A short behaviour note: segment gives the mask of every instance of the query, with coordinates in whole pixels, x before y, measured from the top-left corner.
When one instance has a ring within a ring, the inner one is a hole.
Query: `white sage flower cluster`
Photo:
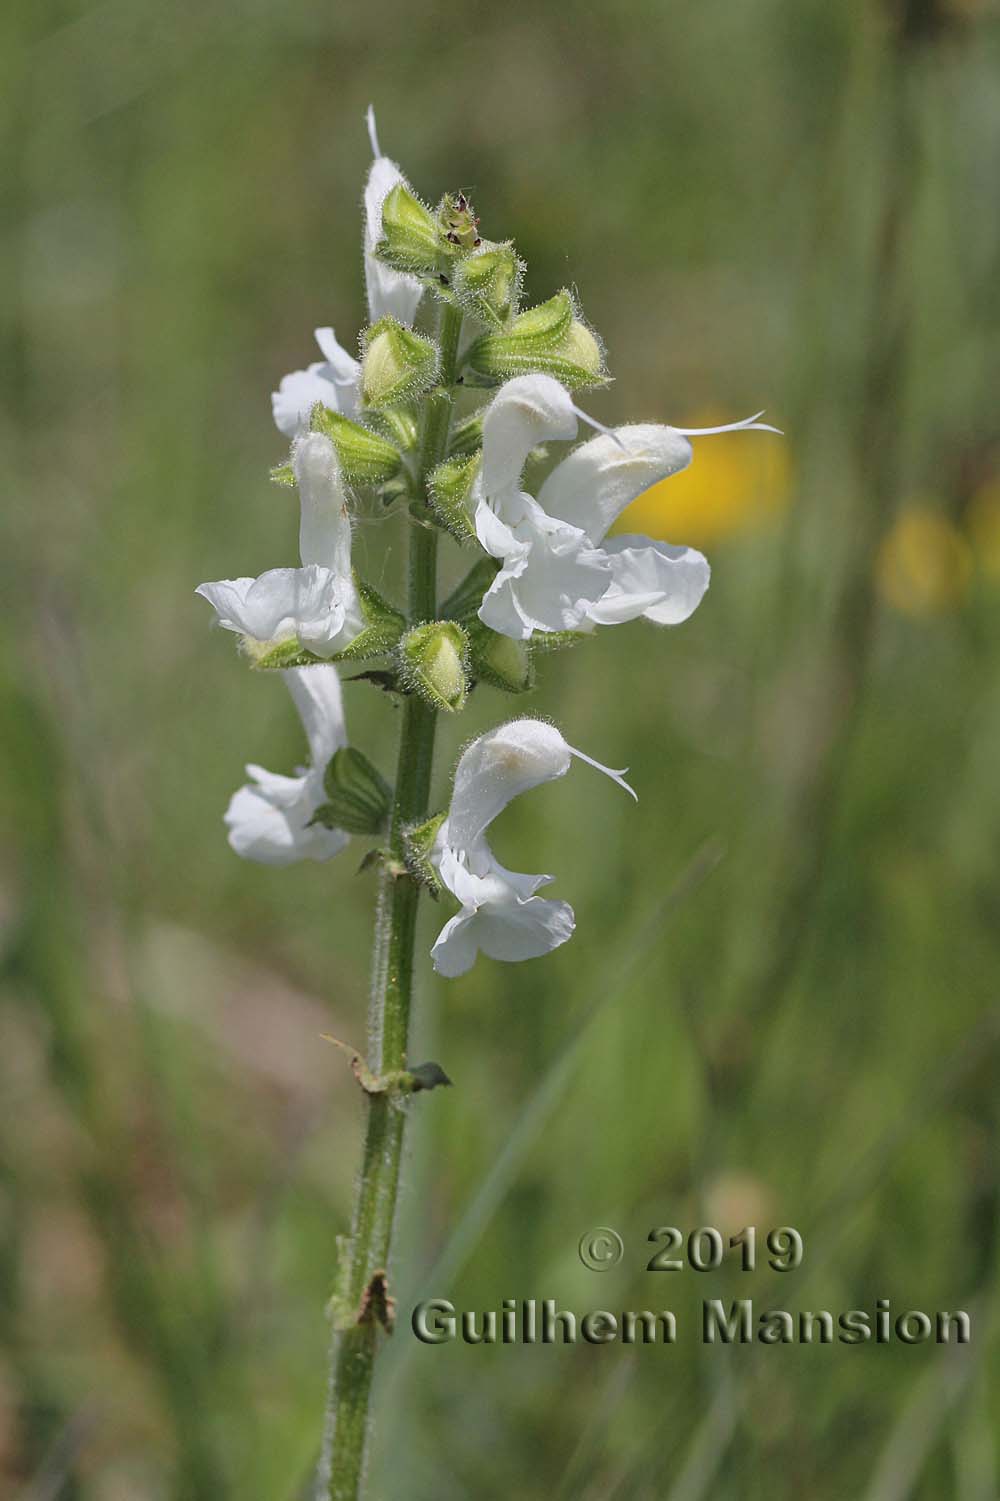
[[[448,809],[428,819],[402,821],[398,798],[368,758],[348,744],[336,663],[384,658],[385,667],[362,673],[402,700],[415,694],[434,711],[456,712],[479,682],[515,695],[533,687],[533,654],[641,616],[660,625],[678,625],[694,612],[709,586],[709,565],[699,551],[634,535],[608,534],[634,498],[692,462],[692,439],[729,428],[691,430],[651,422],[608,429],[574,404],[575,392],[607,382],[603,349],[568,289],[526,310],[520,306],[524,267],[511,242],[486,241],[465,195],[445,195],[435,211],[422,204],[394,162],[382,155],[369,111],[373,160],[364,194],[363,254],[369,319],[354,357],[327,326],[314,330],[322,359],[283,377],[271,399],[275,425],[292,442],[289,460],[271,473],[277,483],[296,487],[300,498],[299,565],[200,585],[221,626],[236,633],[254,668],[281,671],[303,721],[310,764],[289,778],[251,764],[225,815],[231,846],[243,857],[275,865],[332,858],[356,835],[389,835],[381,856],[397,878],[418,880],[459,903],[431,950],[435,968],[448,977],[468,971],[478,953],[508,961],[537,957],[568,940],[575,925],[570,905],[536,895],[553,877],[509,872],[495,857],[485,834],[513,796],[565,774],[576,756],[631,790],[621,774],[590,760],[544,720],[518,717],[472,742],[459,759]],[[415,525],[446,533],[476,556],[466,577],[432,619],[409,618],[358,575],[352,564],[353,519],[407,508]],[[597,433],[563,455],[538,486],[524,479],[554,444],[574,444],[582,422]],[[437,337],[414,325],[436,309]],[[733,428],[765,428],[758,414]]]

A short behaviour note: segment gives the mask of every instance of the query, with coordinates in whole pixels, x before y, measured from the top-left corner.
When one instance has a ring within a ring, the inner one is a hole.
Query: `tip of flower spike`
[[[624,775],[628,768],[614,769],[608,767],[602,763],[575,748],[569,746],[570,753],[577,758],[585,762],[609,777],[627,792],[638,803],[638,795],[628,782],[624,780]]]
[[[595,419],[574,404],[570,403],[572,410],[577,417],[589,426],[599,432],[610,437],[622,451],[627,451],[625,444],[615,429]]]
[[[366,124],[372,151],[374,157],[378,158],[382,156],[377,133],[376,119],[373,105],[370,103],[367,108],[366,115]]]
[[[715,435],[734,431],[749,430],[757,430],[770,432],[780,436],[784,435],[782,431],[771,425],[758,421],[765,414],[762,410],[750,417],[733,423],[704,428],[686,429],[676,428],[677,432],[686,437]]]

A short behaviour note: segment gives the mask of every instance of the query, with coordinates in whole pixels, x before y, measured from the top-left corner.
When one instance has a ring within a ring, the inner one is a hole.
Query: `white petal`
[[[502,569],[485,595],[477,613],[479,618],[490,630],[515,640],[528,640],[533,633],[536,625],[520,610],[517,592],[517,579],[526,564],[522,562]]]
[[[446,977],[457,977],[472,967],[478,952],[500,961],[516,962],[541,956],[566,942],[572,935],[575,925],[573,910],[568,903],[532,897],[527,900],[481,907],[477,910],[465,908],[445,925],[431,951],[435,970]]]
[[[516,639],[528,639],[536,631],[575,630],[586,625],[590,605],[599,600],[608,588],[611,573],[604,555],[590,546],[584,533],[547,516],[531,497],[509,490],[504,508],[513,525],[500,520],[482,500],[476,512],[477,535],[487,551],[505,563],[484,597],[478,617],[493,630]]]
[[[232,798],[225,815],[230,846],[243,857],[261,863],[283,866],[305,859],[324,861],[334,857],[350,840],[342,831],[326,829],[319,825],[307,826],[318,804],[314,796],[307,792],[296,802],[281,806],[275,804],[261,788],[248,785],[239,789]]]
[[[234,579],[222,580],[203,583],[196,588],[195,593],[208,601],[216,612],[218,624],[223,628],[246,634],[247,628],[245,624],[247,595],[256,581],[253,577],[241,577]]]
[[[349,579],[351,570],[351,525],[339,459],[333,442],[322,433],[308,433],[294,442],[292,460],[301,502],[300,535],[300,554],[303,565],[317,564]]]
[[[434,971],[446,977],[455,978],[468,971],[474,963],[478,952],[473,926],[477,914],[471,909],[463,909],[445,924],[431,950]]]
[[[549,536],[546,544],[533,547],[523,571],[512,584],[517,609],[525,628],[525,634],[579,629],[587,619],[590,608],[607,591],[608,569],[601,554],[581,544],[578,533],[563,538],[556,534]]]
[[[526,558],[530,550],[531,540],[519,540],[509,524],[498,516],[486,500],[482,498],[477,504],[475,515],[475,526],[478,539],[486,551],[497,560],[521,560]]]
[[[418,277],[394,271],[375,258],[374,250],[382,234],[382,205],[387,194],[398,183],[405,183],[406,179],[396,164],[384,156],[376,156],[370,170],[364,194],[365,225],[364,236],[364,259],[370,318],[371,322],[388,315],[407,325],[411,324],[424,290]]]
[[[553,877],[545,874],[525,874],[508,870],[497,861],[486,839],[481,836],[470,848],[458,849],[450,843],[451,835],[447,819],[440,834],[434,858],[442,884],[453,894],[462,906],[473,908],[533,896],[540,886],[552,883]]]
[[[544,721],[526,718],[512,721],[482,735],[465,750],[457,765],[448,823],[447,843],[456,848],[468,850],[475,846],[487,827],[513,797],[543,783],[564,776],[571,763],[569,747],[558,730]]]
[[[309,667],[286,669],[282,675],[302,720],[310,748],[310,757],[313,767],[322,772],[335,751],[348,744],[340,681],[336,667],[332,665],[315,665]]]
[[[689,618],[703,598],[710,581],[710,568],[704,556],[694,549],[673,546],[641,536],[624,535],[609,539],[604,549],[612,571],[613,582],[605,595],[589,609],[589,618],[598,625],[617,624],[643,616],[660,624],[675,625]]]
[[[574,910],[567,902],[535,897],[509,905],[482,907],[477,914],[475,937],[482,952],[495,960],[514,962],[542,956],[564,943],[572,936],[575,926]]]
[[[548,514],[583,529],[591,543],[599,544],[622,511],[648,487],[685,468],[691,462],[692,446],[676,429],[661,425],[645,424],[622,427],[582,444],[557,465],[542,486],[537,501]]]
[[[328,657],[348,643],[341,636],[353,623],[353,617],[349,621],[343,580],[330,570],[314,565],[298,569],[282,568],[270,570],[256,579],[243,578],[202,584],[195,592],[209,600],[217,612],[220,625],[261,643],[274,644],[297,636],[301,643],[321,655]]]
[[[293,587],[295,596],[294,615],[295,631],[302,646],[323,657],[328,657],[345,648],[358,633],[362,624],[359,605],[352,579],[316,565],[308,565],[300,569],[286,571],[295,575]]]
[[[335,410],[350,418],[354,417],[357,409],[360,372],[360,362],[341,346],[332,327],[326,326],[314,330],[314,336],[326,362],[318,368],[323,378],[335,387],[338,404]]]
[[[308,772],[303,771],[293,777],[271,771],[257,764],[249,763],[245,768],[252,789],[261,795],[276,808],[290,808],[302,799],[307,783]]]
[[[527,458],[533,448],[548,441],[574,439],[577,431],[577,419],[571,398],[563,386],[551,376],[539,374],[516,377],[506,382],[500,389],[487,410],[483,425],[483,455],[481,483],[483,493],[490,498],[499,495],[510,486],[517,486]]]
[[[282,433],[291,438],[307,430],[312,409],[318,402],[332,410],[339,410],[338,388],[323,374],[330,367],[317,363],[304,370],[296,371],[282,378],[277,391],[272,393],[272,408],[275,424]]]

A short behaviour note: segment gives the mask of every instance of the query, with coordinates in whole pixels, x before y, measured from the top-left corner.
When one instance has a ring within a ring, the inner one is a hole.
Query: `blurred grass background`
[[[487,235],[517,237],[533,301],[571,280],[607,344],[616,384],[587,402],[596,416],[694,423],[765,408],[789,435],[706,439],[690,472],[643,501],[633,527],[710,550],[714,586],[694,620],[676,633],[624,627],[543,663],[532,707],[595,757],[631,768],[639,810],[580,768],[505,814],[497,849],[511,867],[554,871],[579,920],[574,942],[544,961],[423,986],[416,1055],[440,1058],[457,1086],[416,1102],[397,1283],[403,1325],[385,1360],[372,1494],[388,1498],[920,1498],[997,1501],[997,1158],[1000,515],[998,10],[971,0],[900,5],[774,0],[442,5],[10,0],[2,27],[4,573],[0,1241],[0,1477],[21,1501],[297,1498],[311,1468],[321,1415],[334,1237],[346,1228],[361,1113],[344,1061],[317,1034],[363,1039],[371,884],[353,860],[272,872],[233,857],[219,819],[247,759],[290,770],[301,738],[280,682],[249,678],[191,593],[197,582],[295,561],[295,507],[266,480],[283,451],[266,400],[280,375],[312,359],[311,328],[331,321],[349,345],[362,316],[357,204],[368,159],[362,112],[374,100],[384,146],[425,196],[470,189]],[[933,1346],[706,1351],[695,1338],[697,1302],[752,1295],[760,1306],[972,1308],[976,1342],[958,1358]],[[419,1347],[405,1324],[417,1296],[449,1296],[460,1309],[547,1295],[572,1308],[675,1307],[683,1336],[671,1349]],[[643,1273],[651,1226],[797,1225],[807,1258],[789,1277]],[[395,711],[364,684],[346,689],[351,737],[390,769]],[[577,1238],[592,1224],[616,1225],[627,1244],[623,1266],[601,1279],[578,1264]],[[440,786],[462,740],[512,707],[487,689],[442,737]],[[391,588],[402,538],[364,524],[357,556]]]

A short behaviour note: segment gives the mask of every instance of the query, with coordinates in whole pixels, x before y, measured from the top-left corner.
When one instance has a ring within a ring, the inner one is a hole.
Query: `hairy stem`
[[[379,1340],[391,1319],[384,1280],[390,1256],[406,1118],[403,1102],[390,1092],[365,1095],[367,1113],[361,1169],[356,1185],[347,1276],[339,1281],[330,1380],[330,1394],[318,1495],[331,1501],[354,1501],[361,1495],[370,1425],[370,1392]],[[420,886],[408,876],[392,874],[402,858],[403,829],[428,817],[436,719],[436,711],[415,694],[408,696],[403,710],[389,846],[392,859],[380,872],[375,925],[369,1022],[369,1067],[380,1074],[406,1068],[411,1009],[414,945]],[[427,477],[446,454],[462,313],[443,304],[440,330],[441,384],[425,399],[419,469],[425,497]],[[410,531],[408,618],[411,625],[435,619],[437,531],[428,519],[417,516]]]

